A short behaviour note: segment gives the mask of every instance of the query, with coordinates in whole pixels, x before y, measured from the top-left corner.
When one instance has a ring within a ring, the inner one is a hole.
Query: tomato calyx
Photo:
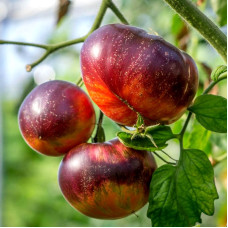
[[[132,127],[136,128],[133,130],[129,130],[124,127],[122,129],[123,131],[131,134],[132,136],[131,135],[131,140],[135,140],[134,139],[139,137],[144,138],[148,138],[154,147],[158,148],[158,147],[155,142],[152,135],[148,133],[147,129],[149,129],[152,127],[146,127],[144,123],[143,117],[137,112],[137,121],[135,125]]]

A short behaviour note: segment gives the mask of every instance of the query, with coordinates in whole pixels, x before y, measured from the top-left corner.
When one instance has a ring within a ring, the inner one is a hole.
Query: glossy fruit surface
[[[52,156],[58,156],[67,153],[70,149],[79,144],[86,142],[91,135],[95,125],[95,113],[91,102],[86,94],[80,88],[69,82],[54,80],[42,84],[33,89],[25,99],[20,108],[18,118],[20,130],[23,137],[30,147],[40,153]]]
[[[105,143],[87,144],[82,144],[74,148],[68,152],[62,161],[59,170],[59,184],[63,194],[71,205],[85,215],[96,218],[105,219],[118,219],[129,215],[140,209],[142,207],[148,202],[149,186],[152,174],[156,168],[156,164],[152,155],[150,152],[134,150],[126,147],[117,139],[114,139]]]
[[[139,28],[118,24],[109,24],[98,29],[89,36],[83,45],[81,52],[81,68],[84,82],[91,98],[108,117],[121,124],[131,126],[136,123],[137,116],[136,113],[140,113],[147,125],[151,125],[160,123],[165,124],[169,124],[180,118],[192,101],[197,90],[198,84],[198,74],[196,66],[192,58],[158,36],[151,35]]]

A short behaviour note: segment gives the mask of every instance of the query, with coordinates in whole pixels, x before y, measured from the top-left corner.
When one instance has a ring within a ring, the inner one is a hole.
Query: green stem
[[[225,62],[226,62],[227,58],[227,38],[225,34],[205,15],[189,0],[163,0],[167,3],[185,20],[199,32],[218,52],[221,55]]]
[[[83,81],[77,86],[82,87],[84,83],[84,82]]]
[[[0,40],[0,44],[12,44],[16,45],[29,46],[36,47],[44,49],[48,50],[46,49],[48,49],[48,45],[40,44],[32,43],[20,42],[16,41],[12,41]]]
[[[184,150],[183,149],[183,140],[184,134],[186,130],[192,115],[192,112],[189,112],[186,120],[182,129],[180,133],[180,139],[179,137],[180,145],[180,151]]]
[[[186,120],[180,134],[181,138],[183,138],[183,136],[187,128],[189,122],[191,118],[192,112],[189,112]]]
[[[210,84],[205,90],[202,94],[206,94],[219,82],[227,78],[227,72],[223,72],[225,73],[221,74],[217,81],[214,81],[210,83]]]
[[[87,35],[82,37],[81,37],[68,41],[63,42],[53,45],[49,45],[48,50],[49,50],[49,54],[50,53],[57,51],[59,49],[69,46],[80,43],[84,42],[87,37]]]
[[[81,76],[76,84],[76,85],[80,87],[80,85],[82,81],[82,77]]]
[[[64,42],[58,44],[51,47],[51,52],[53,52],[61,48],[62,48],[79,43],[84,42],[89,35],[98,28],[100,27],[102,20],[105,14],[109,4],[109,1],[107,0],[102,0],[102,2],[99,10],[97,14],[93,24],[91,28],[88,33],[84,36],[79,38]]]
[[[23,42],[9,41],[0,40],[0,44],[13,44],[20,45],[37,47],[45,49],[46,51],[38,60],[31,64],[29,64],[26,66],[26,70],[29,71],[30,71],[37,65],[45,59],[52,53],[56,51],[61,48],[62,48],[79,43],[80,43],[84,42],[87,37],[95,30],[99,27],[101,23],[109,4],[109,1],[107,0],[102,0],[102,2],[99,10],[92,26],[88,33],[85,36],[74,39],[69,41],[63,42],[53,45],[45,45],[30,43]]]
[[[69,41],[63,42],[60,43],[55,45],[51,45],[47,46],[47,50],[42,57],[35,62],[31,64],[26,66],[26,70],[29,71],[31,71],[33,67],[34,67],[44,60],[50,54],[58,50],[59,49],[75,44],[84,42],[89,35],[100,26],[101,23],[106,11],[108,7],[107,2],[107,0],[103,0],[102,2],[99,10],[92,26],[88,33],[85,36],[74,39]]]
[[[153,152],[157,157],[163,161],[168,164],[175,165],[177,164],[175,163],[166,161],[165,159],[161,157],[158,153],[154,152]]]
[[[177,160],[173,158],[167,153],[163,150],[159,150],[162,152],[168,157],[174,161],[177,162]]]
[[[98,123],[98,126],[102,126],[103,119],[104,115],[102,111],[100,111]]]
[[[102,20],[108,7],[109,2],[106,0],[102,0],[102,2],[99,10],[97,15],[91,28],[87,35],[86,35],[87,37],[94,31],[98,28],[100,27]]]
[[[84,42],[90,34],[98,28],[100,27],[101,23],[106,12],[109,7],[114,13],[121,21],[122,23],[127,24],[129,23],[127,21],[119,10],[111,0],[102,0],[101,6],[100,7],[93,24],[91,28],[88,33],[84,36],[68,41],[52,45],[47,45],[23,42],[9,41],[0,40],[0,44],[11,44],[29,46],[37,47],[45,49],[46,51],[38,60],[33,63],[26,66],[26,70],[29,72],[30,71],[36,66],[49,56],[52,53],[58,50],[59,49],[75,44]]]
[[[26,65],[26,71],[29,72],[31,71],[33,67],[37,65],[45,59],[50,53],[50,52],[48,49],[42,56],[42,57],[33,63],[31,64]]]
[[[182,129],[179,135],[180,147],[182,151],[183,149],[183,137],[188,125],[192,115],[192,112],[189,112],[189,113]],[[206,88],[202,94],[202,95],[206,94],[219,82],[225,79],[227,79],[227,75],[226,74],[222,75],[217,81],[210,82],[212,83]]]
[[[96,133],[92,141],[92,142],[96,143],[99,142],[101,143],[105,141],[105,135],[103,127],[102,129],[103,116],[104,116],[102,111],[101,110],[99,116],[98,125],[96,131]]]
[[[111,0],[108,0],[108,6],[113,12],[120,20],[122,23],[128,25],[129,23],[123,15]]]

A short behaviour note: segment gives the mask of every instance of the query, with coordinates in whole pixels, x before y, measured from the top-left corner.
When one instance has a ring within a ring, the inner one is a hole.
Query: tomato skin
[[[150,183],[152,174],[156,168],[155,160],[150,152],[143,151],[139,151],[125,147],[118,139],[114,139],[108,142],[104,143],[87,144],[89,143],[82,144],[74,148],[67,154],[65,156],[60,165],[59,172],[59,184],[63,194],[68,202],[76,209],[82,213],[88,216],[101,219],[118,219],[129,215],[135,212],[145,205],[148,201]]]
[[[151,35],[141,29],[127,25],[117,24],[109,24],[98,29],[90,35],[84,43],[81,52],[81,68],[84,82],[91,98],[108,117],[117,122],[124,125],[131,126],[136,123],[137,116],[136,112],[140,113],[147,125],[151,125],[160,123],[165,124],[169,124],[177,120],[185,111],[192,101],[196,93],[198,86],[198,75],[197,68],[192,58],[158,36]]]
[[[95,125],[95,113],[91,102],[85,92],[75,85],[68,82],[58,80],[54,80],[42,84],[33,89],[23,102],[19,110],[18,119],[20,130],[23,137],[29,146],[37,152],[50,156],[59,156],[66,153],[76,145],[86,142],[91,135]]]

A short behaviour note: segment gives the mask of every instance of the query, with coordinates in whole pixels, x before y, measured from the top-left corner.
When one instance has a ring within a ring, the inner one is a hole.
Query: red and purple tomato
[[[148,201],[150,181],[153,173],[156,168],[156,163],[151,153],[146,151],[140,151],[125,147],[118,139],[114,139],[104,143],[84,143],[70,150],[65,156],[60,164],[59,173],[59,184],[62,192],[67,201],[76,209],[82,213],[93,218],[106,219],[118,219],[132,214],[144,206]]]
[[[77,145],[86,142],[92,134],[95,124],[95,112],[92,104],[85,92],[77,86],[69,82],[57,80],[53,80],[42,84],[33,89],[24,100],[19,110],[18,118],[20,131],[24,139],[31,148],[40,153],[51,156],[59,156],[64,154]]]
[[[196,65],[191,57],[178,49],[158,36],[148,34],[147,32],[139,28],[120,24],[109,24],[98,29],[89,36],[84,43],[81,52],[81,68],[85,85],[92,99],[107,116],[118,123],[129,126],[133,126],[136,122],[138,112],[144,118],[146,125],[163,124],[169,124],[180,118],[192,101],[196,93],[198,86],[198,74]]]

